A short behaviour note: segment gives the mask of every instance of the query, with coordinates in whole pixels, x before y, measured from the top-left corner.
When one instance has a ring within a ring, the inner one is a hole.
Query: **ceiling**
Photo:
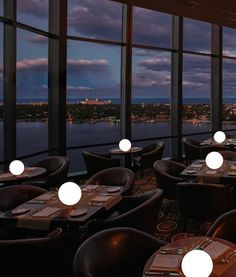
[[[206,21],[217,24],[236,28],[236,0],[143,0],[116,0],[114,1],[129,4],[155,10],[161,11],[180,16]]]

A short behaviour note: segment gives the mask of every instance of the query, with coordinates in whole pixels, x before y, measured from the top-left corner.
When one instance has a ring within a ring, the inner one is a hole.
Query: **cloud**
[[[48,38],[44,36],[40,35],[35,35],[31,36],[26,40],[32,43],[43,44],[47,44],[48,42]]]
[[[67,86],[67,91],[70,92],[83,92],[90,91],[94,91],[94,88],[90,87],[76,86],[78,87],[71,86]]]
[[[28,15],[30,14],[36,17],[40,17],[39,18],[48,16],[48,9],[49,1],[51,0],[18,0],[17,2],[17,6],[18,12],[23,13]]]

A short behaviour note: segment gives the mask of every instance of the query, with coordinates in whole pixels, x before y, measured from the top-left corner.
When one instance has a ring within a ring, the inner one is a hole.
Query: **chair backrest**
[[[177,196],[180,212],[182,216],[186,219],[190,218],[197,219],[214,219],[228,210],[229,210],[230,190],[229,186],[222,185],[218,184],[198,183],[177,183]]]
[[[94,233],[96,231],[109,228],[120,227],[129,227],[137,229],[153,235],[156,227],[158,217],[162,202],[163,197],[163,191],[160,189],[156,189],[151,191],[146,192],[140,195],[132,196],[128,196],[124,197],[124,201],[123,203],[124,207],[122,207],[122,202],[120,210],[121,212],[119,215],[106,220],[100,221],[93,221],[89,224],[89,228],[90,232]]]
[[[148,147],[146,148],[145,152],[142,152],[140,163],[141,163],[141,166],[143,169],[148,168],[152,168],[154,162],[158,160],[161,160],[163,155],[164,147],[164,142],[158,142],[160,143],[156,143],[149,146],[149,151],[147,151]]]
[[[60,252],[58,249],[60,246],[59,242],[62,238],[63,230],[59,228],[44,237],[40,237],[17,239],[3,239],[0,231],[0,249],[1,271],[1,277],[21,276],[62,276],[57,268],[58,268],[62,261]],[[57,271],[57,275],[55,275],[55,270]]]
[[[143,267],[150,256],[162,246],[166,244],[165,243],[156,239],[152,236],[137,230],[129,228],[115,228],[107,230],[98,233],[86,240],[79,248],[74,259],[74,277],[126,277],[137,277],[142,276]]]
[[[48,188],[55,186],[57,187],[66,182],[67,178],[68,170],[70,161],[68,157],[64,156],[50,156],[36,163],[34,166],[42,167],[46,169],[47,173],[46,172],[47,177],[46,184]]]
[[[127,168],[116,167],[112,167],[98,172],[91,177],[86,183],[88,185],[101,185],[120,186],[126,186],[132,188],[134,180],[135,175],[134,175],[133,171]]]
[[[185,166],[182,164],[173,161],[165,160],[159,160],[161,161],[156,161],[153,165],[153,167],[158,187],[162,188],[164,192],[164,198],[175,199],[176,199],[176,184],[179,182],[183,182],[184,180],[185,179],[179,177],[180,172],[184,170]]]
[[[197,160],[195,159],[200,159],[202,158],[201,153],[201,147],[199,142],[195,140],[188,138],[184,138],[182,139],[184,148],[185,156],[186,160],[188,161]]]
[[[220,151],[221,155],[223,156],[224,160],[236,161],[236,152],[228,150],[222,150],[224,151]]]
[[[236,209],[235,209],[225,213],[218,218],[216,220],[210,228],[207,233],[207,236],[221,238],[231,242],[235,244],[236,242]]]
[[[108,168],[121,166],[120,165],[120,160],[118,159],[116,159],[105,157],[101,155],[96,154],[83,151],[82,153],[85,163],[88,176],[91,176],[98,172]]]
[[[0,211],[4,212],[10,209],[12,209],[23,203],[40,195],[47,192],[47,191],[41,188],[35,186],[29,185],[25,185],[21,184],[23,185],[15,185],[4,187],[0,189]]]

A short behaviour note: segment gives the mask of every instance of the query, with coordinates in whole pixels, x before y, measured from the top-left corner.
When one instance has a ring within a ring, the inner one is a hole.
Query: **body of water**
[[[96,123],[81,123],[75,124],[67,123],[67,147],[81,145],[96,144],[117,141],[120,139],[120,124],[111,124],[107,122],[98,122]],[[17,156],[21,156],[45,150],[48,148],[48,124],[41,122],[17,122]],[[170,136],[171,132],[171,126],[170,122],[158,122],[152,123],[136,122],[132,124],[133,139],[141,139],[155,137]],[[84,150],[101,153],[119,145],[111,145],[113,146],[98,147],[92,147],[85,149],[68,150],[68,155],[71,160],[71,164],[70,171],[74,171],[83,170],[85,167],[81,152]],[[198,132],[205,132],[210,131],[210,123],[202,123],[196,126],[189,122],[187,122],[183,124],[183,134]],[[171,139],[165,139],[165,156],[170,156],[171,148]],[[25,162],[29,165],[46,156],[46,154],[28,159]],[[3,160],[3,132],[0,132],[0,159]],[[194,137],[200,140],[206,139],[210,135],[199,135]],[[224,124],[224,129],[236,128],[236,125],[228,124]],[[143,146],[152,143],[152,141],[147,141],[142,143],[136,143],[134,144]],[[3,125],[0,121],[0,130],[3,130]]]

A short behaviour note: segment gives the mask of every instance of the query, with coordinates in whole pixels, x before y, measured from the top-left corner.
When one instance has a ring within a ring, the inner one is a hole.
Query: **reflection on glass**
[[[132,140],[156,137],[171,136],[170,106],[171,88],[171,54],[167,52],[146,50],[144,49],[133,49],[132,82],[132,108],[131,112],[132,126]],[[170,154],[170,148],[166,146],[166,153]]]
[[[211,127],[210,122],[210,102],[211,80],[210,76],[211,68],[211,62],[210,57],[201,56],[197,55],[189,55],[185,54],[183,58],[183,134],[194,133],[209,131]]]
[[[73,146],[103,143],[120,141],[120,51],[120,47],[116,46],[107,46],[103,44],[68,41],[68,52],[67,67],[68,69],[67,80],[67,147]],[[77,166],[78,171],[83,165],[77,161],[73,166],[74,157],[70,157],[72,161],[71,167]],[[72,151],[70,155],[76,155],[76,151]]]
[[[17,156],[35,153],[41,151],[48,149],[48,70],[48,43],[47,38],[37,35],[43,43],[38,43],[33,40],[35,34],[30,32],[18,29],[17,33],[17,105],[16,109],[17,115]]]
[[[171,15],[150,10],[137,7],[134,7],[133,14],[133,43],[137,44],[150,45],[154,46],[171,48],[172,28],[172,17]]]
[[[205,53],[210,53],[211,45],[211,24],[206,22],[194,20],[186,18],[184,20],[184,29],[183,33],[184,37],[184,45],[183,43],[184,50],[188,50],[193,51]]]
[[[228,56],[236,56],[236,29],[225,27],[223,27],[223,55]]]
[[[48,31],[48,26],[49,6],[49,0],[38,0],[34,1],[30,0],[17,0],[17,21],[42,30],[47,31]]]
[[[122,4],[107,0],[89,0],[91,1],[83,0],[68,0],[68,35],[80,36],[85,37],[100,39],[121,41],[122,19]]]
[[[222,91],[222,121],[223,129],[236,129],[236,99],[235,95],[236,75],[236,60],[230,59],[223,59],[223,64],[222,62],[223,69],[223,73],[222,84],[223,82]]]

